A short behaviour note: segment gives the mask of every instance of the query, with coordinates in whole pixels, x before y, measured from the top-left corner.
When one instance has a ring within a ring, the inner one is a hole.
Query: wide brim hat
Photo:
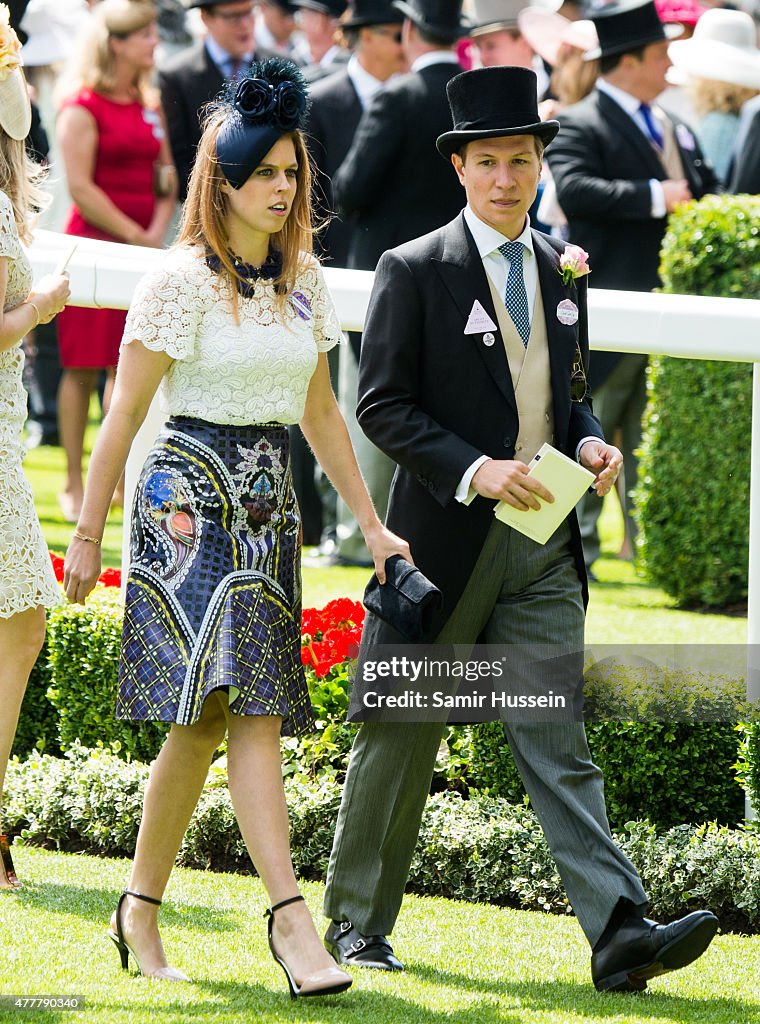
[[[660,19],[665,23],[676,23],[693,28],[708,8],[694,0],[654,0]]]
[[[536,73],[528,68],[497,66],[470,70],[456,76],[447,83],[447,95],[453,118],[453,129],[439,136],[436,142],[437,150],[447,159],[464,145],[477,139],[524,135],[536,135],[546,146],[554,139],[561,125],[555,120],[542,121],[538,112]]]
[[[522,10],[518,17],[518,24],[522,34],[535,52],[548,64],[553,67],[557,62],[562,45],[570,45],[584,53],[598,45],[598,38],[594,24],[590,20],[572,21],[546,9],[531,7]]]
[[[13,140],[24,141],[28,135],[31,127],[31,104],[26,82],[23,73],[19,67],[7,73],[7,77],[0,81],[0,126]]]
[[[396,7],[392,4],[391,0],[355,0],[349,6],[346,18],[341,21],[341,28],[356,29],[378,25],[391,24],[399,25],[403,22],[405,15]]]
[[[760,51],[756,44],[756,31],[752,17],[744,12],[725,9],[714,9],[706,12],[698,22],[691,39],[673,42],[669,47],[668,54],[680,81],[690,77],[713,80],[760,90]]]
[[[435,37],[453,42],[468,35],[471,28],[471,21],[461,14],[462,0],[393,0],[392,5],[421,30]]]
[[[591,14],[591,18],[596,28],[600,45],[586,52],[583,59],[590,60],[602,57],[621,55],[654,43],[673,40],[683,33],[683,25],[673,23],[665,24],[660,18],[653,0],[637,0],[633,3],[615,3]]]
[[[24,67],[31,67],[52,65],[68,59],[74,51],[78,35],[89,19],[90,13],[85,0],[30,0],[19,25],[28,38],[21,51]]]
[[[518,14],[525,6],[525,0],[474,0],[472,7],[472,26],[469,34],[474,38],[494,32],[518,28]]]

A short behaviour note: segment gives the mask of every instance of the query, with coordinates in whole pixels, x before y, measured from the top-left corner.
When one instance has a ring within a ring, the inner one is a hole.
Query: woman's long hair
[[[0,188],[10,199],[13,209],[17,230],[22,241],[27,244],[31,242],[31,227],[33,215],[47,207],[51,198],[42,190],[41,185],[48,173],[42,166],[33,162],[27,155],[24,142],[12,138],[0,127]]]
[[[108,93],[116,87],[115,56],[110,44],[111,38],[124,38],[158,20],[157,10],[151,0],[103,0],[95,6],[81,34],[76,52],[69,62],[55,91],[56,98],[59,104],[85,87],[99,93]],[[151,85],[151,71],[144,71],[139,74],[134,84],[139,102],[144,106],[154,106],[157,99],[156,91]]]
[[[230,286],[235,310],[237,310],[237,282],[241,279],[232,261],[227,232],[228,198],[222,186],[226,180],[216,155],[216,138],[229,111],[229,107],[211,109],[197,152],[184,206],[177,245],[197,245],[215,254],[221,262],[222,271]],[[304,258],[313,252],[313,232],[310,201],[312,186],[312,172],[308,153],[303,136],[297,129],[282,136],[293,140],[297,164],[296,180],[297,186],[291,210],[282,230],[270,236],[270,250],[282,256],[282,270],[274,282],[280,311],[284,310],[288,294],[294,289],[297,275],[304,265]]]

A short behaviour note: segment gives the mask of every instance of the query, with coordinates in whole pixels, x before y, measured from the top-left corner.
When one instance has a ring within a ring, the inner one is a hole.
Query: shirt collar
[[[641,105],[641,101],[629,93],[611,84],[603,78],[598,78],[596,85],[597,89],[606,94],[618,104],[629,116],[633,116],[637,114]]]
[[[451,50],[435,50],[424,53],[413,62],[410,68],[410,72],[418,72],[434,64],[445,63],[458,64],[459,60],[455,52]]]
[[[369,102],[382,88],[384,83],[368,72],[361,64],[356,54],[352,54],[347,66],[347,72],[356,91],[363,109]]]
[[[480,219],[468,204],[464,209],[463,216],[472,234],[481,259],[496,251],[501,245],[510,240],[504,235]],[[534,250],[529,216],[526,215],[526,222],[523,232],[514,241],[520,241],[532,255]]]
[[[226,77],[229,64],[234,58],[210,36],[206,36],[205,45],[208,53],[214,63],[222,69]],[[253,60],[253,53],[251,52],[240,58],[245,67]]]

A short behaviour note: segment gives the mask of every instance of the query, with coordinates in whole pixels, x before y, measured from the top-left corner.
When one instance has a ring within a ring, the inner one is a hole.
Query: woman
[[[742,11],[715,8],[701,15],[691,38],[672,42],[667,51],[673,65],[667,77],[675,84],[684,83],[696,114],[695,128],[704,155],[712,164],[719,180],[724,184],[730,172],[742,107],[750,99],[757,95],[760,88],[760,50],[757,46],[757,33],[752,16]]]
[[[18,58],[20,44],[9,24],[8,7],[0,5],[0,230],[0,448],[0,798],[27,679],[42,646],[45,632],[45,607],[60,602],[60,595],[34,507],[31,489],[23,473],[21,434],[27,411],[27,396],[22,384],[24,357],[20,346],[24,337],[40,323],[48,323],[62,309],[70,293],[66,275],[45,276],[33,287],[31,266],[20,244],[30,241],[29,215],[43,198],[38,188],[42,172],[26,158],[24,142],[31,125],[31,106]],[[0,889],[18,887],[6,836],[0,836]]]
[[[81,50],[60,91],[64,99],[57,126],[58,142],[65,168],[69,191],[74,203],[65,230],[71,235],[161,248],[176,203],[176,181],[157,96],[149,87],[158,37],[155,7],[144,0],[105,0],[95,6],[84,35]],[[67,463],[67,481],[59,499],[65,519],[75,523],[81,509],[83,444],[91,396],[104,369],[106,373],[104,408],[108,407],[125,315],[121,310],[69,309],[58,323],[60,357],[63,370],[58,394],[59,432]]]
[[[229,784],[241,832],[273,905],[269,925],[270,948],[287,975],[292,996],[342,991],[352,982],[327,956],[297,888],[290,857],[279,748],[280,732],[299,734],[313,722],[300,659],[300,521],[291,483],[287,424],[299,421],[309,444],[360,523],[381,578],[390,553],[409,555],[408,546],[381,526],[364,487],[330,383],[326,353],[340,338],[340,327],[317,261],[311,256],[310,169],[301,133],[307,97],[302,77],[291,61],[273,59],[256,65],[209,119],[198,150],[178,243],[161,270],[142,280],[128,317],[112,404],[93,453],[81,516],[67,555],[64,583],[69,600],[83,602],[100,573],[99,545],[111,495],[159,380],[170,419],[144,465],[134,505],[117,714],[121,717],[172,721],[169,737],[152,769],[129,887],[111,922],[124,966],[131,951],[144,974],[164,978],[184,977],[167,966],[157,927],[158,905],[214,753],[227,731]]]

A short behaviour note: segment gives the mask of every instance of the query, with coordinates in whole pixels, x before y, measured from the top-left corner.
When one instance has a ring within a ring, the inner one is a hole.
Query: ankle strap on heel
[[[158,906],[162,906],[162,900],[154,898],[132,890],[125,889],[122,895],[122,899],[125,896],[131,896],[147,903]]]
[[[272,917],[276,911],[287,906],[297,902],[304,901],[304,897],[299,894],[299,895],[286,899],[267,909],[264,914],[265,917]]]

